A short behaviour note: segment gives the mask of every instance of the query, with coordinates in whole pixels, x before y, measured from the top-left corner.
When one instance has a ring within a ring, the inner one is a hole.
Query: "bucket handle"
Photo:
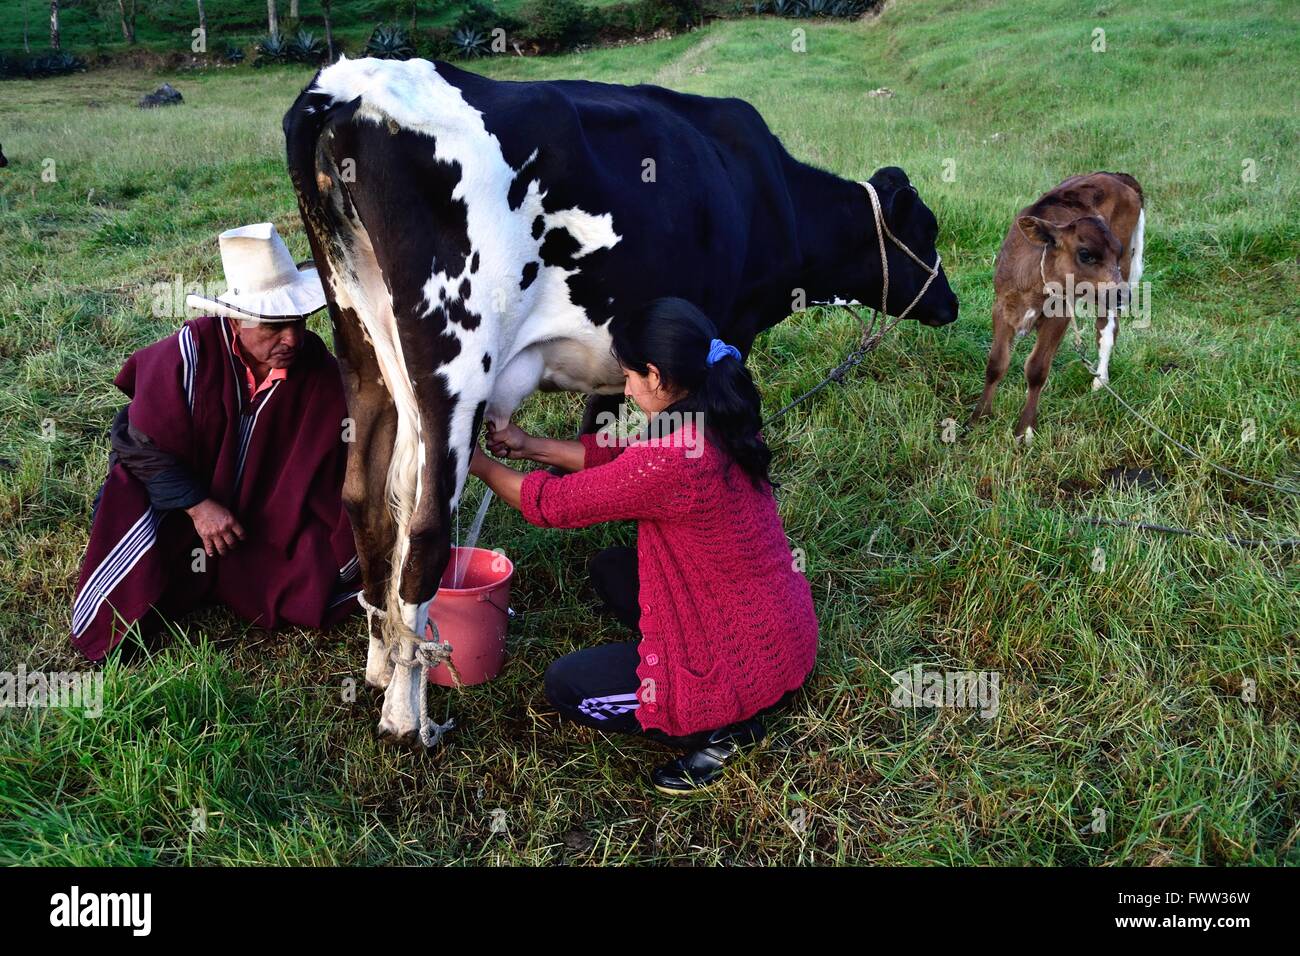
[[[507,619],[511,616],[510,608],[503,608],[494,601],[492,599],[490,593],[485,593],[479,597],[479,600],[490,604],[506,615]]]

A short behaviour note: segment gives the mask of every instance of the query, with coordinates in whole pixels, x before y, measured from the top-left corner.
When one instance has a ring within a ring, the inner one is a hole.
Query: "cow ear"
[[[1042,219],[1031,216],[1022,216],[1017,221],[1017,226],[1023,235],[1033,244],[1051,246],[1056,244],[1056,238],[1059,231],[1055,225]]]
[[[869,181],[875,189],[881,205],[882,214],[887,222],[897,222],[899,216],[906,215],[917,195],[904,171],[897,167],[885,167],[876,171]]]

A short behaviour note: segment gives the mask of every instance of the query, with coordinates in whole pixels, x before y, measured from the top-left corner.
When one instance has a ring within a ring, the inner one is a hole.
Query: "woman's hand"
[[[532,459],[532,451],[533,437],[513,423],[507,423],[504,428],[490,431],[487,441],[487,447],[492,455],[509,460]]]
[[[486,472],[492,463],[486,456],[480,447],[476,444],[473,449],[469,466],[469,473],[474,476],[483,479]]]
[[[475,444],[469,465],[469,472],[481,480],[505,502],[516,509],[520,508],[520,493],[524,477],[523,473],[490,458]]]
[[[196,531],[202,540],[206,555],[211,556],[215,553],[223,555],[234,549],[245,536],[245,531],[231,512],[218,502],[209,498],[187,509],[187,513],[191,516]]]

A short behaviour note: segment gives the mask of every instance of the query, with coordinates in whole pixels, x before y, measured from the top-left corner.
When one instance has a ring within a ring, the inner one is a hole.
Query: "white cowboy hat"
[[[213,314],[241,319],[272,322],[291,321],[319,310],[326,304],[326,296],[316,268],[312,264],[297,265],[273,223],[265,222],[224,231],[218,238],[224,273],[228,288],[214,300],[195,295],[187,295],[186,306]]]

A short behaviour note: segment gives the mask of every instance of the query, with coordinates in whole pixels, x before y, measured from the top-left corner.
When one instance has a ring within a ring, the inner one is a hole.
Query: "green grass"
[[[561,725],[543,707],[540,674],[555,656],[624,634],[595,616],[583,576],[586,556],[631,530],[538,531],[500,505],[490,512],[482,543],[503,547],[517,563],[511,658],[498,681],[460,693],[435,690],[431,708],[458,719],[448,747],[422,762],[374,743],[375,701],[342,699],[344,679],[360,681],[364,649],[359,621],[331,633],[251,631],[221,610],[188,618],[166,653],[142,665],[110,665],[102,719],[53,710],[0,717],[0,860],[40,863],[467,862],[1223,864],[1300,862],[1299,586],[1295,553],[1084,526],[1078,516],[1144,520],[1261,538],[1300,534],[1296,498],[1238,482],[1186,458],[1099,393],[1065,348],[1056,362],[1030,449],[1010,440],[1023,382],[1014,364],[991,422],[944,444],[942,421],[965,418],[983,383],[994,254],[1014,211],[1069,174],[1101,168],[1134,173],[1148,193],[1148,274],[1155,296],[1150,329],[1121,329],[1111,380],[1129,402],[1213,461],[1265,480],[1300,484],[1300,331],[1297,327],[1297,12],[1287,2],[1100,2],[1081,15],[1070,1],[898,0],[877,23],[813,24],[764,19],[727,22],[672,40],[569,57],[485,62],[492,75],[646,81],[753,101],[795,154],[857,179],[886,164],[903,165],[942,223],[941,252],[963,306],[960,322],[940,331],[905,325],[844,386],[827,390],[770,430],[787,533],[805,552],[823,633],[818,668],[803,697],[717,797],[681,804],[657,796],[645,779],[662,750]],[[106,465],[105,429],[120,400],[110,381],[126,355],[174,327],[150,317],[151,285],[174,276],[217,278],[216,232],[272,217],[300,256],[307,252],[281,156],[280,116],[309,74],[289,69],[183,74],[184,107],[142,113],[130,104],[158,78],[117,70],[7,87],[0,205],[0,661],[48,669],[77,666],[65,633],[92,497]],[[815,383],[854,341],[852,318],[828,308],[797,315],[761,339],[752,363],[770,409]],[[999,671],[1003,692],[998,717],[889,707],[889,674],[919,661],[930,668]],[[579,399],[549,395],[525,406],[524,426],[547,435],[571,434]],[[1157,488],[1112,488],[1101,475],[1114,466],[1149,468],[1165,481]],[[793,28],[807,29],[807,54],[789,52]],[[1106,811],[1106,832],[1084,832],[1096,808]],[[1090,52],[1093,28],[1106,29],[1107,53]],[[43,159],[56,160],[57,183],[40,181]],[[206,833],[190,832],[195,808],[207,811]],[[492,833],[492,810],[505,809],[506,834]],[[1091,570],[1095,547],[1105,548],[1106,571]]]

